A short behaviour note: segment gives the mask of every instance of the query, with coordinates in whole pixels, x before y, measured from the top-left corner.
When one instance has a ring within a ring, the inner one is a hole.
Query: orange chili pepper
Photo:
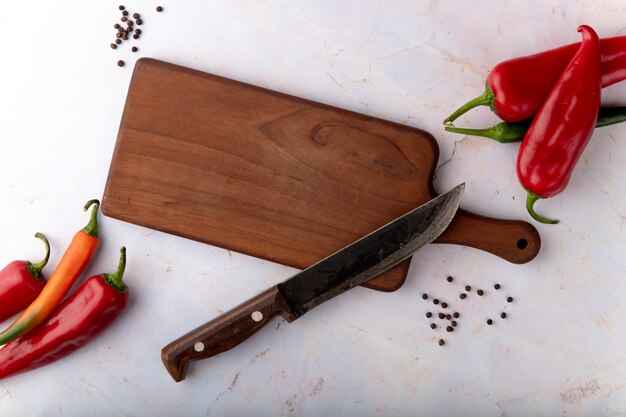
[[[10,342],[34,328],[45,320],[61,302],[68,293],[94,254],[99,244],[97,214],[99,206],[99,201],[94,199],[87,202],[84,208],[85,212],[94,205],[89,223],[75,235],[54,272],[39,295],[29,306],[10,326],[0,333],[0,346]]]

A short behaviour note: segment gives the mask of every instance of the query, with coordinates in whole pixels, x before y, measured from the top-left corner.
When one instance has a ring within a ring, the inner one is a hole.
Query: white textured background
[[[121,243],[128,247],[129,263],[126,278],[133,294],[129,310],[113,327],[86,348],[48,367],[0,381],[0,416],[371,416],[617,416],[626,415],[626,246],[623,236],[626,213],[626,129],[626,125],[598,129],[563,195],[538,203],[539,212],[562,219],[558,226],[537,226],[542,236],[542,253],[528,265],[513,265],[475,249],[431,244],[416,254],[406,284],[395,293],[384,294],[360,288],[329,302],[290,325],[277,321],[234,350],[192,366],[187,380],[174,384],[160,362],[160,348],[185,332],[296,272],[292,269],[101,217],[103,244],[87,275],[113,271]],[[467,184],[463,208],[486,215],[528,220],[523,204],[525,193],[517,182],[514,169],[517,147],[445,133],[440,122],[460,104],[480,93],[489,68],[502,60],[580,40],[576,26],[590,23],[602,37],[626,35],[624,0],[539,1],[274,1],[130,1],[124,5],[143,14],[145,23],[137,54],[130,53],[128,44],[114,51],[109,48],[119,14],[116,2],[40,2],[25,0],[2,3],[0,17],[0,265],[15,259],[39,259],[42,247],[32,235],[39,230],[49,236],[53,249],[48,275],[74,233],[87,222],[81,208],[85,201],[102,195],[134,60],[141,55],[157,58],[424,129],[436,136],[441,152],[435,187],[442,192],[463,181]],[[423,290],[447,300],[463,315],[458,328],[441,349],[424,313],[433,307],[419,298]],[[469,113],[457,123],[472,127],[487,126],[496,120],[486,107]],[[458,294],[465,283],[488,290],[486,297],[458,302]],[[604,89],[604,102],[626,105],[625,85]],[[495,327],[485,326],[486,317],[496,317]],[[510,314],[506,321],[496,319],[501,310]],[[496,281],[504,287],[499,293],[490,289]],[[444,281],[448,274],[457,277],[453,285]],[[153,11],[159,3],[166,9],[161,15]],[[120,69],[114,64],[121,58],[128,64]],[[511,305],[503,301],[508,294],[516,298]]]

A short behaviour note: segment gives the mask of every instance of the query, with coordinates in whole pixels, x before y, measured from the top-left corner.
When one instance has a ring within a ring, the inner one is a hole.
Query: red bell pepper
[[[58,360],[79,349],[91,341],[111,324],[127,306],[129,301],[129,291],[122,279],[126,262],[125,248],[121,247],[118,267],[114,274],[103,274],[90,277],[69,297],[63,302],[45,322],[35,329],[0,348],[0,378],[35,369]]]
[[[593,133],[599,109],[601,94],[600,46],[598,36],[590,26],[582,25],[577,30],[582,33],[583,40],[580,47],[558,80],[534,119],[523,140],[518,154],[517,165],[518,180],[527,191],[527,208],[531,216],[538,221],[545,223],[555,223],[559,221],[544,218],[535,213],[534,204],[538,199],[551,197],[564,190],[575,166]]]
[[[49,244],[45,236],[37,232],[35,236],[44,242],[46,253],[42,261],[35,263],[29,261],[17,260],[12,262],[0,271],[0,323],[25,309],[39,294],[45,285],[46,281],[41,272],[49,260],[50,250]]]
[[[97,216],[99,204],[98,200],[89,200],[84,208],[85,212],[94,205],[89,223],[75,235],[52,275],[39,295],[17,319],[6,329],[0,333],[0,345],[7,343],[32,329],[45,320],[60,303],[67,294],[90,260],[99,244]]]
[[[504,61],[496,65],[487,77],[485,93],[466,103],[444,120],[444,124],[448,125],[472,108],[482,105],[487,105],[503,120],[507,122],[516,122],[531,118],[535,115],[540,107],[570,61],[580,48],[581,43],[575,43],[535,54]],[[602,88],[626,79],[626,36],[600,39],[601,61],[601,84]]]

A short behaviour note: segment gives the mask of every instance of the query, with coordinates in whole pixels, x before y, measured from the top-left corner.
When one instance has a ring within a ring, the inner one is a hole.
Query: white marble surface
[[[292,324],[277,321],[234,350],[193,365],[186,381],[175,384],[161,365],[160,350],[166,343],[296,272],[282,266],[102,217],[102,246],[86,275],[113,270],[121,243],[128,247],[127,280],[133,299],[124,317],[90,345],[54,365],[0,381],[0,416],[322,416],[589,416],[626,415],[626,245],[623,237],[626,214],[626,124],[597,130],[564,194],[539,204],[538,209],[563,221],[558,226],[538,226],[544,244],[538,257],[526,265],[513,265],[484,252],[456,246],[430,245],[416,254],[405,286],[389,294],[358,288],[327,303]],[[133,0],[123,4],[144,15],[145,25],[139,53],[109,49],[119,4],[111,2],[39,2],[27,0],[3,3],[0,12],[0,138],[0,263],[42,256],[39,242],[31,236],[40,230],[52,241],[54,266],[74,232],[84,225],[83,202],[102,195],[134,60],[141,55],[157,58],[424,129],[436,136],[441,152],[435,187],[442,192],[463,181],[467,184],[463,207],[485,215],[529,220],[514,170],[517,147],[445,133],[440,121],[460,104],[481,92],[487,71],[501,60],[579,40],[576,26],[590,23],[602,37],[626,34],[624,0],[470,1],[318,1],[163,1],[164,13],[155,13],[156,2]],[[443,349],[435,342],[443,332],[431,330],[425,312],[434,309],[419,297],[424,291],[449,301],[462,315],[459,326]],[[497,119],[484,108],[469,114],[457,123],[474,127],[491,125]],[[626,86],[618,85],[604,90],[605,103],[626,104]],[[486,288],[487,295],[460,302],[457,297],[463,284]],[[496,317],[503,310],[510,315],[505,322]],[[120,57],[128,63],[123,69],[114,64]],[[485,326],[486,317],[494,317],[497,325]],[[496,281],[504,287],[499,293],[491,288]],[[453,285],[444,281],[448,274],[457,278]],[[511,305],[503,301],[508,294],[516,298]]]

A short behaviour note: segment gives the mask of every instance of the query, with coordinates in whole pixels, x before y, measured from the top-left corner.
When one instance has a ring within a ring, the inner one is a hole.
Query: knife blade
[[[446,229],[458,209],[464,188],[464,183],[385,225],[279,284],[272,287],[228,312],[180,337],[163,348],[161,352],[162,360],[167,370],[175,381],[179,382],[185,378],[189,363],[210,357],[235,347],[269,322],[274,316],[281,315],[287,322],[292,322],[320,304],[355,287],[384,272],[411,256],[416,250],[435,239]]]

